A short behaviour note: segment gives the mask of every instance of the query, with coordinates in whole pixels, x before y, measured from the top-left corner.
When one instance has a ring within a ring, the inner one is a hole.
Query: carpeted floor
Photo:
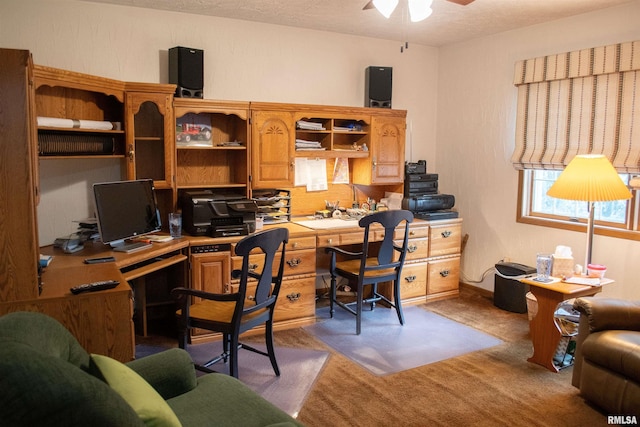
[[[502,341],[490,335],[433,313],[420,306],[405,307],[404,312],[405,324],[401,325],[394,310],[379,306],[374,310],[364,309],[362,316],[362,330],[360,335],[355,335],[355,316],[337,306],[332,319],[329,313],[329,307],[323,307],[316,310],[317,323],[303,328],[342,354],[376,375],[387,375],[497,345]]]
[[[502,339],[502,344],[456,357],[385,376],[374,375],[301,328],[275,332],[276,343],[282,346],[330,351],[330,357],[308,396],[298,417],[300,421],[310,427],[319,426],[564,426],[607,426],[606,415],[586,403],[571,384],[571,367],[556,373],[526,361],[532,354],[527,315],[508,312],[495,308],[490,297],[462,288],[461,298],[432,302],[424,305],[428,310]]]
[[[264,398],[292,416],[297,416],[318,375],[322,369],[328,357],[328,352],[320,350],[314,350],[295,348],[277,347],[275,351],[281,375],[276,377],[268,358],[246,350],[240,350],[238,358],[239,370],[239,379]],[[195,363],[202,364],[222,353],[222,345],[220,341],[187,346],[187,349]],[[136,357],[140,358],[166,349],[172,343],[168,342],[163,345],[150,345],[140,344],[136,345]],[[221,373],[228,374],[228,364],[220,362],[209,368]],[[255,344],[252,346],[265,351],[265,345]]]

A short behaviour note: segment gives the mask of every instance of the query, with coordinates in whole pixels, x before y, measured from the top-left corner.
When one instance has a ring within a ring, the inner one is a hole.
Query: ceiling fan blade
[[[447,0],[447,1],[460,5],[465,6],[473,2],[475,0]]]
[[[373,0],[370,0],[363,8],[363,10],[374,9],[375,7],[373,3]]]

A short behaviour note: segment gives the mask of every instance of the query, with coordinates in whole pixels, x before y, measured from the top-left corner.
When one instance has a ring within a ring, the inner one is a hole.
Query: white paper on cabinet
[[[318,159],[296,158],[295,167],[295,176],[294,185],[299,186],[306,185],[308,191],[320,191],[328,189],[328,185],[326,173],[326,159]]]

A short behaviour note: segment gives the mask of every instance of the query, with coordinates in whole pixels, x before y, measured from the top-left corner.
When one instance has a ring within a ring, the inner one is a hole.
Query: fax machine
[[[207,235],[213,237],[222,237],[246,235],[255,231],[256,215],[258,208],[256,202],[235,194],[214,193],[208,190],[195,192],[185,192],[181,199],[183,222],[183,229],[193,236]]]

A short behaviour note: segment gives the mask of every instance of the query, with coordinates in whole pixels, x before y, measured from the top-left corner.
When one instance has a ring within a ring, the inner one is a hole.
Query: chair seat
[[[222,301],[204,300],[190,305],[189,312],[191,319],[220,323],[224,323],[231,324],[236,304],[234,301]],[[245,323],[258,316],[268,311],[267,309],[262,309],[255,312],[246,314],[241,319],[241,323]],[[177,314],[181,315],[181,310],[177,310]]]
[[[361,261],[360,259],[354,259],[350,260],[341,261],[336,263],[336,270],[349,275],[358,276],[360,271]],[[369,278],[373,277],[386,276],[391,275],[395,273],[395,268],[384,268],[386,269],[375,270],[371,270],[365,271],[365,277]],[[377,258],[367,258],[366,262],[366,266],[377,266],[378,262]]]

